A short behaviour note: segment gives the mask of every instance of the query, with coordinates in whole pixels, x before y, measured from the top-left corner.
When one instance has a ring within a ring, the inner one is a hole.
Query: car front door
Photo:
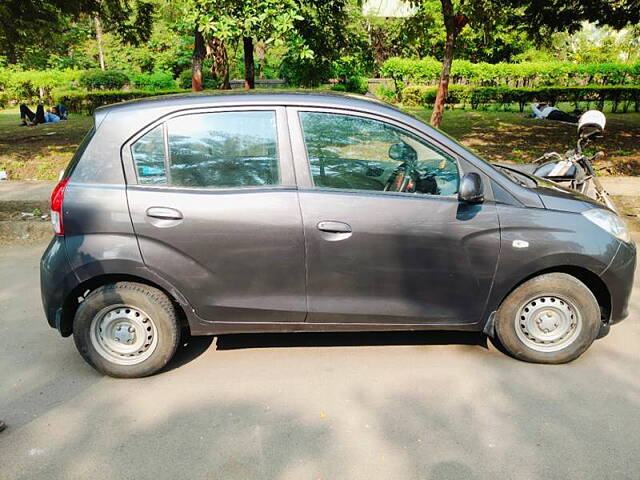
[[[424,324],[470,325],[480,321],[493,278],[499,250],[499,228],[495,205],[490,200],[478,205],[460,203],[457,198],[460,175],[473,166],[463,164],[453,155],[409,127],[362,113],[316,109],[289,108],[287,113],[291,130],[307,254],[307,273],[308,323],[371,323],[401,325]]]
[[[129,184],[127,191],[132,221],[146,265],[174,285],[204,320],[222,322],[303,322],[306,314],[304,248],[301,217],[292,169],[284,108],[255,107],[178,113],[151,126],[124,147],[123,156],[135,166],[135,181]]]

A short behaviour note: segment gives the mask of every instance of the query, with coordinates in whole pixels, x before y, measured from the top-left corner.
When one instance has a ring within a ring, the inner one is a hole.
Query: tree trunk
[[[255,89],[255,66],[254,62],[253,39],[250,37],[243,37],[244,58],[245,72],[245,82],[244,89]]]
[[[103,33],[101,23],[99,18],[97,15],[93,18],[95,22],[96,38],[98,50],[99,60],[101,70],[106,70],[103,46],[102,39],[103,41]]]
[[[196,26],[194,33],[194,48],[192,56],[192,91],[203,91],[203,80],[202,67],[206,52],[204,39],[202,34]]]
[[[206,45],[207,57],[213,60],[211,67],[211,74],[215,79],[220,80],[219,89],[223,90],[227,90],[231,89],[229,77],[229,63],[225,43],[217,37],[212,37],[207,40]]]
[[[255,52],[257,59],[256,72],[255,74],[257,78],[263,78],[264,71],[266,64],[266,44],[261,41],[255,43]]]
[[[434,107],[430,121],[433,126],[439,128],[441,123],[449,84],[451,68],[455,50],[455,42],[458,34],[467,23],[466,18],[461,15],[456,15],[453,8],[452,0],[441,0],[443,17],[444,19],[446,33],[445,48],[441,75]]]

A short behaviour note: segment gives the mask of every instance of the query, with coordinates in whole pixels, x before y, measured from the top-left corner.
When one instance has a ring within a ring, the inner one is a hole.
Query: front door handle
[[[317,225],[318,230],[325,232],[332,233],[351,233],[352,229],[350,225],[346,223],[342,222],[334,221],[320,221]]]
[[[149,217],[166,220],[180,220],[184,218],[181,212],[175,209],[167,207],[151,207],[147,209],[146,214]]]

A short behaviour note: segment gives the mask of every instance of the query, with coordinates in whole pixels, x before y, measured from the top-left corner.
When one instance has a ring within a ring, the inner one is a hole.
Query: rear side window
[[[132,155],[135,162],[139,181],[142,184],[166,184],[165,153],[164,130],[163,125],[159,125],[139,139],[132,145]]]
[[[276,120],[275,111],[243,111],[238,112],[203,113],[180,116],[166,121],[166,128],[162,125],[144,135],[132,145],[132,153],[140,184],[165,184],[181,187],[226,188],[276,185],[280,183],[279,177]],[[167,135],[168,152],[165,152],[165,135]]]

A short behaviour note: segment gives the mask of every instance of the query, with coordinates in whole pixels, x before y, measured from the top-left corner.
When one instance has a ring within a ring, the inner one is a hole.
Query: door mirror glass
[[[483,186],[481,176],[474,172],[468,172],[462,178],[460,184],[458,197],[461,202],[478,204],[484,202]]]
[[[392,144],[389,148],[388,155],[391,159],[402,162],[415,162],[417,159],[417,153],[415,149],[406,143],[402,142]]]

